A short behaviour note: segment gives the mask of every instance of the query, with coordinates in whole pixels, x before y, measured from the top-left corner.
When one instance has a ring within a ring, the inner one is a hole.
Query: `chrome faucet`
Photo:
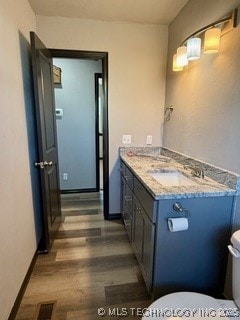
[[[198,168],[193,165],[186,165],[185,164],[184,169],[189,169],[191,170],[191,174],[196,177],[202,178],[203,180],[204,176],[204,172],[203,170]]]

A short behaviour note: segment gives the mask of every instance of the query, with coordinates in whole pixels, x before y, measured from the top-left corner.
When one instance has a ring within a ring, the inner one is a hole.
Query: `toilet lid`
[[[192,292],[176,292],[178,293],[169,294],[158,299],[151,304],[145,311],[142,320],[156,319],[167,320],[178,320],[182,319],[187,320],[197,320],[201,319],[210,320],[214,318],[216,320],[224,319],[228,319],[225,315],[224,310],[221,306],[216,299],[206,295]]]

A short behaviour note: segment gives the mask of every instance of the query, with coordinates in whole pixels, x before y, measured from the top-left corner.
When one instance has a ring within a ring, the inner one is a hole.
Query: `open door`
[[[55,107],[53,85],[52,58],[50,51],[47,49],[34,32],[30,32],[31,42],[34,89],[36,114],[37,130],[39,157],[35,163],[36,168],[40,169],[40,174],[42,198],[42,210],[43,234],[39,249],[41,251],[48,252],[51,248],[52,243],[61,221],[60,194],[58,168],[58,162],[57,141],[56,128]]]

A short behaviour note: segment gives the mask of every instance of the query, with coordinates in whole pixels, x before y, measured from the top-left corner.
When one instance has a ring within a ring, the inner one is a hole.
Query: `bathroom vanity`
[[[148,290],[154,299],[166,294],[178,291],[193,291],[208,294],[219,298],[223,292],[227,260],[227,246],[230,240],[232,220],[232,212],[235,190],[208,177],[206,172],[204,179],[191,176],[191,170],[184,169],[184,165],[172,159],[160,155],[151,157],[124,152],[121,156],[121,207],[122,215],[132,247],[137,259]],[[186,223],[181,231],[170,230],[169,219],[178,222],[181,217]],[[178,178],[183,175],[184,180]],[[178,181],[174,180],[177,175]],[[166,180],[161,180],[162,176]]]

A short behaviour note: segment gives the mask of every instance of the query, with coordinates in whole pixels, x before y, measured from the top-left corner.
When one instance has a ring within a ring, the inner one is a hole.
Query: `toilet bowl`
[[[178,320],[179,318],[192,319],[196,320],[200,318],[211,319],[228,319],[240,320],[240,243],[240,229],[232,235],[231,240],[232,245],[228,246],[229,250],[233,256],[233,267],[232,271],[233,287],[233,295],[234,301],[230,300],[218,300],[210,296],[193,292],[178,292],[169,294],[162,297],[153,302],[145,311],[142,320],[157,319],[167,320],[165,319],[174,320]]]

